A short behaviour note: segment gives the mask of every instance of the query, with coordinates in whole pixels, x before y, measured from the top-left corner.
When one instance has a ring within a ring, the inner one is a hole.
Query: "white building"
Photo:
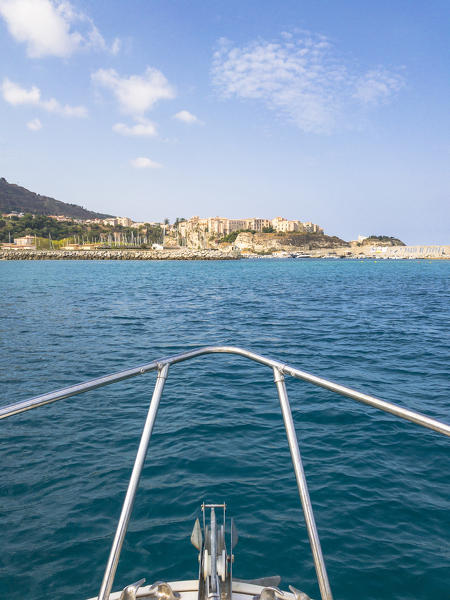
[[[35,248],[36,246],[35,241],[35,237],[33,236],[22,236],[24,237],[16,238],[14,240],[14,244],[19,247],[26,248],[24,247],[31,248]]]
[[[133,222],[130,218],[126,217],[117,217],[117,224],[122,226],[125,227],[129,227],[131,226]]]

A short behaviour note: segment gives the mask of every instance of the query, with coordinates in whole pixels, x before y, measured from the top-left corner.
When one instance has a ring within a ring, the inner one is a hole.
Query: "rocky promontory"
[[[329,236],[319,233],[304,233],[300,234],[292,233],[286,233],[282,234],[276,233],[271,234],[265,233],[240,232],[234,243],[234,247],[244,252],[251,252],[257,254],[268,254],[281,251],[290,252],[306,252],[323,248],[330,249],[350,246],[349,243],[335,236]]]

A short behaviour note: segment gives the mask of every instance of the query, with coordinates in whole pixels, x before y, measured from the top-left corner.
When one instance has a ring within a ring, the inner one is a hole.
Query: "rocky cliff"
[[[266,254],[271,252],[282,251],[293,252],[300,251],[305,252],[322,248],[328,248],[347,247],[349,244],[337,237],[311,233],[301,234],[294,233],[290,234],[276,234],[256,233],[242,232],[237,237],[233,245],[240,250],[244,252],[250,252],[258,254]]]

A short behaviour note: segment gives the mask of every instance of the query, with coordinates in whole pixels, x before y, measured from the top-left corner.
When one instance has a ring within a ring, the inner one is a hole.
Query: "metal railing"
[[[284,379],[285,374],[300,379],[433,430],[450,437],[450,426],[427,416],[341,385],[247,350],[230,346],[209,346],[153,361],[139,367],[118,372],[0,408],[0,420],[19,413],[142,374],[155,370],[159,371],[157,378],[124,502],[99,593],[98,600],[108,600],[111,591],[122,547],[128,526],[139,482],[165,382],[171,365],[207,354],[224,353],[239,355],[271,368],[273,372],[299,493],[306,524],[322,600],[332,600],[332,594],[327,574],[311,503]]]

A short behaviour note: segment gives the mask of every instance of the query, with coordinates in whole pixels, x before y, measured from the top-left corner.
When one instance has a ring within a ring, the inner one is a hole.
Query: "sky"
[[[147,221],[196,216],[287,218],[319,223],[327,234],[350,240],[360,235],[393,235],[410,244],[450,244],[449,117],[449,41],[450,5],[447,0],[420,1],[316,0],[198,0],[71,0],[0,0],[0,176],[36,192],[97,211]]]

